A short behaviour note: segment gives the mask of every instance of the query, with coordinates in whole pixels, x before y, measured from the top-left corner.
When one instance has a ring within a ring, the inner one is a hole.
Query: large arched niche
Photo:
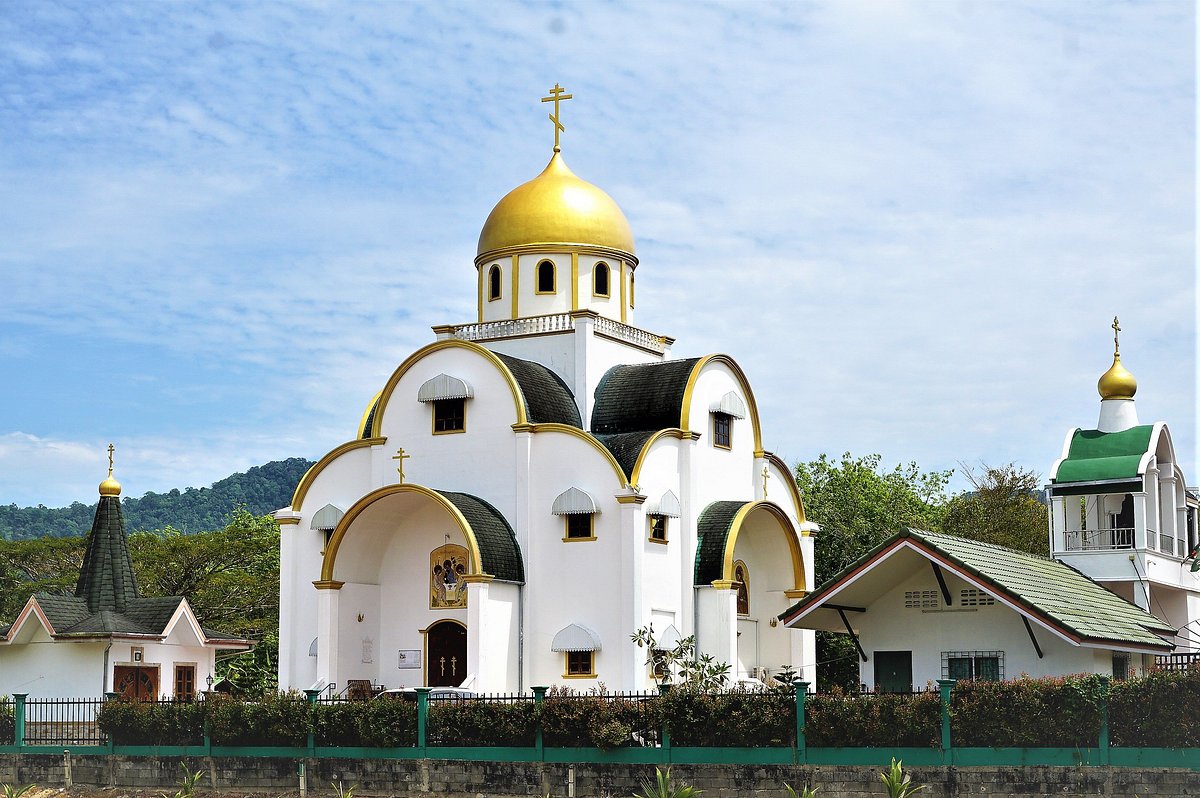
[[[347,511],[335,530],[327,547],[322,569],[321,580],[379,585],[386,563],[402,553],[424,563],[430,550],[447,542],[460,544],[467,548],[470,558],[469,574],[481,574],[480,549],[471,526],[452,503],[436,491],[416,485],[395,485],[379,489],[364,497]]]

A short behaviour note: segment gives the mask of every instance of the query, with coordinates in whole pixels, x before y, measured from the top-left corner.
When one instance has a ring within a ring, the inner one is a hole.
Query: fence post
[[[544,750],[543,731],[541,717],[541,708],[548,688],[545,686],[534,686],[532,689],[534,695],[535,707],[535,746],[538,761],[544,761]]]
[[[1099,765],[1109,765],[1111,756],[1109,731],[1109,712],[1110,680],[1108,676],[1100,675],[1100,727],[1098,740],[1099,756]]]
[[[422,758],[424,758],[427,745],[428,696],[431,688],[425,687],[414,688],[417,695],[417,747],[419,750]]]
[[[307,701],[309,718],[307,739],[306,741],[308,756],[315,759],[315,706],[321,690],[307,689],[304,692]]]
[[[953,764],[953,758],[951,728],[951,691],[957,681],[953,679],[938,679],[937,683],[939,687],[941,716],[941,747],[943,751],[943,756],[945,764]]]
[[[661,750],[665,764],[671,763],[671,743],[668,716],[668,713],[664,711],[662,714],[662,719],[660,732],[661,738]],[[671,684],[658,684],[658,691],[661,697],[665,697],[670,689]]]
[[[805,729],[805,705],[806,697],[810,683],[798,680],[793,682],[795,705],[795,727],[794,760],[795,764],[805,764],[807,760],[807,747]]]
[[[28,694],[22,693],[13,693],[14,707],[14,745],[19,748],[24,746],[26,719],[26,701]]]
[[[108,734],[106,738],[107,753],[111,756],[114,751],[115,742],[114,735]],[[105,704],[119,700],[120,695],[118,693],[110,691],[103,694]]]

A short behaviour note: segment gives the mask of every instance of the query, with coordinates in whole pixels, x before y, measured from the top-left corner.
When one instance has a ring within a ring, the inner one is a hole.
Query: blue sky
[[[675,355],[728,352],[746,368],[762,410],[766,445],[790,461],[849,451],[938,468],[1013,461],[1045,475],[1070,427],[1096,423],[1095,381],[1111,362],[1111,317],[1121,315],[1123,360],[1138,379],[1141,420],[1168,420],[1190,483],[1196,484],[1195,12],[1192,3],[967,2],[703,3],[64,3],[0,1],[0,334],[0,503],[93,502],[109,440],[118,443],[118,473],[128,495],[203,484],[271,458],[318,455],[352,436],[364,405],[405,355],[432,339],[431,325],[475,320],[475,238],[493,203],[544,166],[552,138],[541,97],[557,81],[576,96],[564,106],[564,153],[574,172],[606,189],[624,209],[638,242],[638,326],[677,337]]]

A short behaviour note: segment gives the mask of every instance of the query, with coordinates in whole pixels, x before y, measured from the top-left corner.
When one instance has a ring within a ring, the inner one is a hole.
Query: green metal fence
[[[954,680],[940,680],[939,685],[941,712],[941,737],[939,747],[875,747],[845,748],[811,747],[806,744],[805,705],[809,683],[795,682],[795,733],[793,745],[782,747],[674,747],[665,723],[654,745],[606,750],[587,747],[553,747],[544,745],[540,721],[534,730],[533,745],[508,747],[452,746],[433,744],[429,732],[429,689],[417,688],[417,729],[415,746],[390,748],[334,747],[316,745],[316,735],[310,732],[304,747],[240,746],[214,745],[206,728],[201,745],[159,746],[118,745],[110,738],[102,745],[38,745],[27,736],[27,695],[13,695],[14,743],[0,746],[0,753],[70,753],[82,756],[121,755],[167,757],[268,757],[300,759],[420,759],[519,762],[644,764],[651,765],[688,764],[878,765],[896,757],[911,766],[1096,766],[1178,768],[1200,771],[1200,748],[1115,748],[1109,746],[1107,711],[1103,712],[1100,732],[1093,748],[981,748],[953,746],[950,701]],[[546,688],[534,688],[534,702],[542,702]],[[309,702],[317,702],[317,691],[307,692]]]

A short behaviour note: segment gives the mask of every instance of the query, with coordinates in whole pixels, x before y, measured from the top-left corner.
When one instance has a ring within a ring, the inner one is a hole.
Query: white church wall
[[[530,686],[520,684],[519,667],[520,649],[512,642],[517,641],[520,633],[520,585],[493,581],[487,585],[487,597],[480,608],[479,642],[481,664],[478,670],[472,669],[476,676],[475,689],[481,692],[513,692]]]
[[[316,679],[315,659],[308,656],[311,640],[316,637],[317,596],[311,582],[320,574],[324,537],[321,531],[311,529],[312,517],[325,506],[331,503],[345,511],[364,493],[363,486],[371,484],[372,462],[372,447],[361,447],[344,452],[316,474],[303,500],[299,523],[281,525],[279,665],[281,686],[299,689],[310,687]]]
[[[743,619],[755,622],[757,628],[755,652],[740,651],[740,659],[745,668],[764,668],[774,675],[783,665],[798,664],[792,662],[791,632],[781,624],[771,625],[772,621],[792,603],[783,593],[793,587],[794,575],[789,547],[777,520],[767,512],[759,510],[748,517],[735,543],[734,558],[745,563],[749,571],[749,614]]]
[[[512,488],[513,458],[513,438],[511,426],[517,419],[515,402],[508,383],[497,368],[480,354],[467,348],[451,347],[432,351],[410,367],[397,384],[383,413],[381,432],[387,439],[386,450],[392,453],[402,446],[409,457],[404,463],[405,481],[441,490],[462,491],[484,498],[493,505],[507,518],[513,518],[515,508]],[[465,402],[465,432],[434,435],[432,427],[432,405],[416,401],[418,390],[424,382],[442,373],[465,380],[473,389],[475,397]],[[464,463],[488,464],[486,468],[463,468]],[[388,485],[398,480],[394,467],[389,473]]]
[[[739,380],[728,366],[719,362],[709,362],[703,369],[695,384],[693,392],[688,423],[691,430],[700,433],[701,437],[693,454],[693,466],[696,470],[696,492],[708,502],[716,500],[753,499],[755,494],[753,466],[754,462],[754,437],[751,418],[734,419],[731,435],[731,448],[725,449],[714,445],[710,406],[730,391],[736,394],[749,406]]]
[[[367,679],[380,682],[380,671],[383,664],[380,652],[382,618],[380,585],[347,581],[339,592],[338,600],[339,645],[337,656],[337,681],[339,691],[350,679]]]
[[[736,666],[737,650],[737,632],[736,591],[717,589],[709,586],[695,588],[697,620],[696,639],[697,654],[712,656],[717,662],[729,664],[732,668]]]
[[[518,313],[519,317],[528,317],[564,313],[571,310],[571,264],[572,256],[568,253],[533,253],[519,256]],[[537,265],[544,261],[549,261],[555,265],[555,290],[551,293],[537,293]]]
[[[571,391],[575,393],[575,379],[576,357],[575,334],[571,329],[563,332],[484,342],[485,347],[492,351],[539,363],[547,367],[563,380]]]
[[[632,315],[627,305],[627,297],[623,292],[622,280],[629,270],[628,265],[618,258],[581,254],[579,258],[579,309],[591,310],[612,319],[632,324]],[[598,263],[605,263],[610,268],[608,296],[602,296],[594,293],[595,268]],[[622,305],[626,305],[624,318],[622,314]]]
[[[903,581],[867,607],[865,613],[847,613],[869,660],[860,665],[861,681],[872,689],[874,685],[875,651],[912,651],[913,689],[920,690],[942,677],[942,652],[1003,652],[1002,678],[1010,679],[1025,675],[1036,677],[1088,672],[1111,673],[1111,654],[1073,645],[1031,620],[1032,629],[1045,656],[1039,658],[1025,628],[1020,614],[999,602],[991,606],[961,607],[961,590],[972,587],[948,571],[943,572],[953,600],[951,607],[935,610],[905,607],[905,591],[935,591],[942,607],[940,588],[931,570],[923,569],[929,576],[919,575]]]
[[[692,587],[690,573],[681,566],[681,560],[692,560],[685,553],[686,540],[679,518],[667,518],[667,542],[663,544],[650,540],[646,509],[670,490],[678,499],[683,492],[680,483],[680,447],[693,444],[670,437],[664,437],[655,441],[647,455],[639,476],[639,491],[648,498],[638,523],[638,542],[643,551],[642,608],[644,626],[652,621],[652,611],[671,612],[679,619],[685,610],[684,591],[690,592]],[[690,624],[675,623],[676,628],[683,634]],[[656,632],[661,632],[663,628],[656,627]]]

